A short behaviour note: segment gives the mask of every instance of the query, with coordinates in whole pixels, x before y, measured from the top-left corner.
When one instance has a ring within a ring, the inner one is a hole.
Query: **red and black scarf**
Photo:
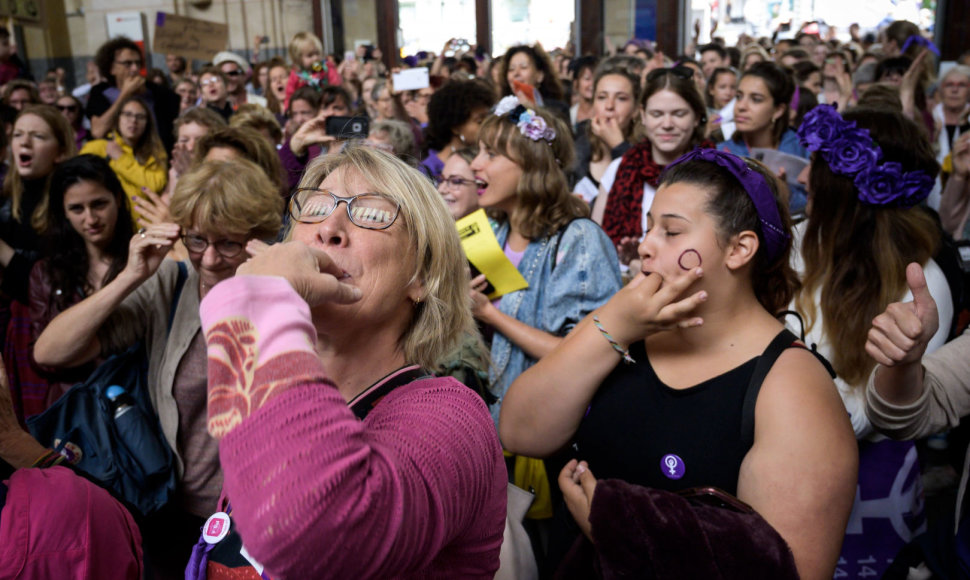
[[[642,234],[643,190],[646,184],[656,188],[664,167],[656,163],[652,157],[652,145],[647,139],[630,148],[623,156],[605,206],[602,228],[617,246],[624,237],[639,239]],[[697,147],[712,148],[716,145],[709,140],[704,140]]]

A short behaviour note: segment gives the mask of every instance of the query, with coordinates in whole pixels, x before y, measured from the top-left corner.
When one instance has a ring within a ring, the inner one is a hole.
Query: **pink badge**
[[[203,539],[210,544],[215,544],[219,542],[228,535],[230,528],[230,517],[224,512],[217,512],[208,518],[203,527]]]

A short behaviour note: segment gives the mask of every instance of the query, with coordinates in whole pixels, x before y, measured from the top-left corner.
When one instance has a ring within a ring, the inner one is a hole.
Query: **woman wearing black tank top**
[[[571,454],[585,462],[567,464],[559,479],[568,506],[586,535],[596,540],[597,529],[590,530],[589,517],[597,476],[673,491],[700,485],[723,486],[752,507],[788,543],[801,578],[832,578],[854,494],[858,461],[853,432],[833,382],[821,363],[805,348],[772,348],[777,359],[760,382],[755,375],[758,361],[772,343],[792,346],[774,315],[785,307],[799,283],[789,264],[791,241],[787,203],[778,200],[774,178],[759,164],[721,151],[699,149],[681,158],[664,174],[648,217],[649,230],[639,248],[643,273],[582,322],[556,349],[519,377],[508,391],[500,416],[500,435],[507,449],[529,456],[549,456],[572,443]],[[754,388],[753,426],[744,427],[744,398]]]

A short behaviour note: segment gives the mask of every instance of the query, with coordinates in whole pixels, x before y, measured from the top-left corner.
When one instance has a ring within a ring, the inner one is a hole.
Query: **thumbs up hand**
[[[924,273],[919,264],[911,263],[906,270],[907,283],[913,295],[913,301],[904,303],[891,303],[885,311],[875,318],[865,346],[866,352],[880,364],[889,367],[920,361],[930,340],[939,328],[937,305],[928,290]]]

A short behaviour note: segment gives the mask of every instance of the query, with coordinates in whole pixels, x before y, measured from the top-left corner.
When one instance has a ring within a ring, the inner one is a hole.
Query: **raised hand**
[[[144,78],[137,74],[131,76],[127,76],[122,83],[121,90],[121,94],[118,100],[122,100],[130,96],[140,93],[144,88],[146,82]]]
[[[618,120],[614,117],[595,116],[591,121],[591,129],[592,133],[604,141],[611,150],[621,144],[624,140],[623,130],[619,125]]]
[[[697,307],[709,297],[705,291],[700,291],[678,300],[690,285],[702,277],[702,269],[698,267],[672,279],[665,280],[657,273],[646,275],[640,273],[599,309],[599,317],[617,341],[625,346],[655,333],[676,328],[687,328],[701,325],[704,319],[691,315]]]
[[[172,221],[171,220],[168,201],[165,195],[159,195],[146,187],[142,187],[141,190],[142,195],[133,198],[133,204],[136,211],[140,216],[137,220],[139,226],[147,228],[149,226]]]
[[[247,251],[252,257],[237,269],[237,275],[258,275],[283,277],[311,307],[330,302],[343,304],[355,302],[361,298],[361,292],[359,288],[341,282],[337,279],[344,274],[332,261],[329,255],[323,251],[295,241],[270,246],[257,240],[251,240],[247,245]]]
[[[178,239],[180,228],[176,223],[160,223],[143,228],[133,236],[129,246],[129,254],[128,261],[123,273],[142,282],[156,272],[162,261]]]
[[[106,154],[109,160],[114,160],[120,158],[123,154],[123,150],[119,144],[115,141],[110,139],[106,143]]]
[[[935,334],[939,326],[937,306],[928,289],[924,273],[919,264],[912,263],[907,266],[906,275],[907,283],[913,295],[913,301],[904,303],[892,303],[879,315],[873,321],[865,347],[867,353],[880,364],[889,367],[920,361],[930,340]]]
[[[326,123],[328,116],[322,115],[318,116],[304,123],[296,132],[292,137],[290,141],[290,147],[294,154],[298,155],[302,155],[307,147],[317,144],[334,141],[335,137],[328,135],[326,131]]]
[[[484,274],[481,274],[470,281],[470,296],[472,303],[472,312],[476,319],[481,319],[485,311],[491,304],[484,292],[488,285],[488,282]]]

